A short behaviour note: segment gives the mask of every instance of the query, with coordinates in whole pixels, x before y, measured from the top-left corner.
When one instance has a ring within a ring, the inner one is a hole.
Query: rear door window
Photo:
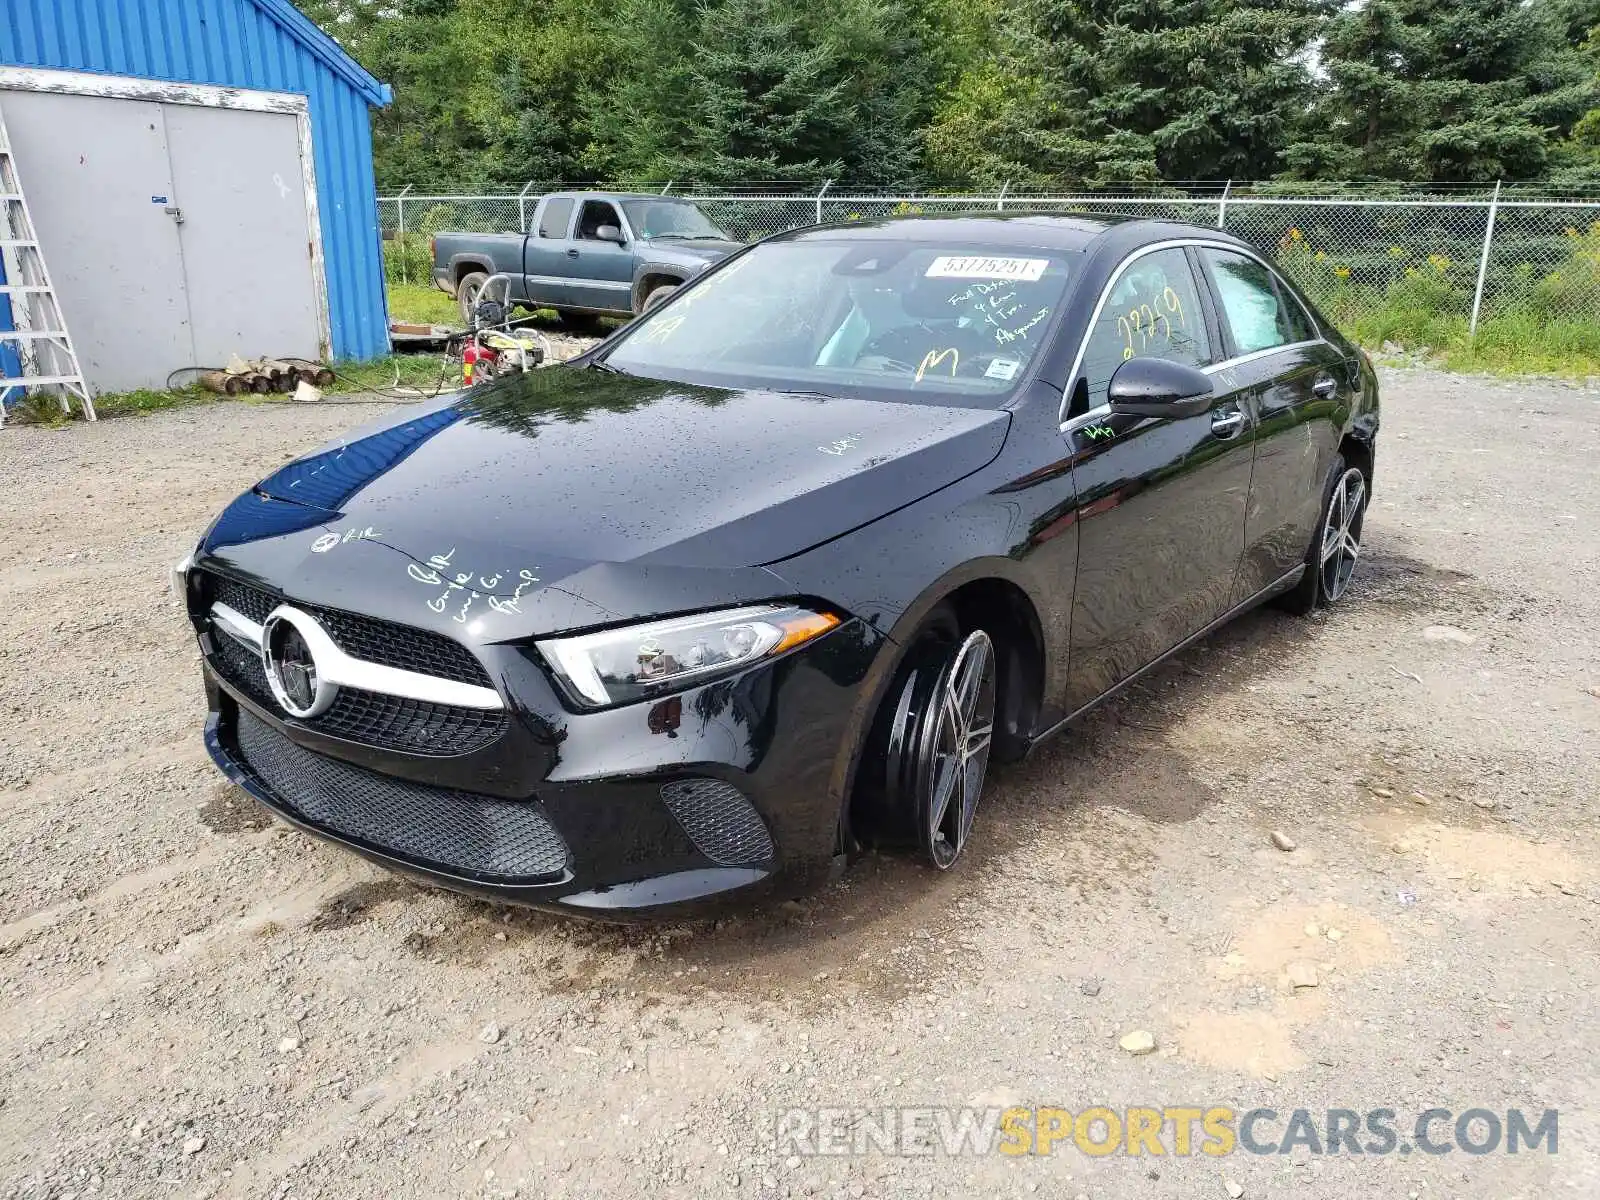
[[[538,220],[538,237],[548,239],[566,239],[569,229],[574,202],[571,197],[561,197],[547,200]]]
[[[1265,264],[1248,255],[1206,247],[1202,252],[1210,268],[1220,309],[1231,331],[1236,354],[1244,355],[1313,339],[1316,335],[1303,309],[1286,291]]]

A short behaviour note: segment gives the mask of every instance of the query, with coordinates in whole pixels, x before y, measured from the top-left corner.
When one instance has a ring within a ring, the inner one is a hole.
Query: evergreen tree
[[[841,175],[845,165],[840,150],[855,118],[846,93],[844,62],[835,43],[811,36],[798,7],[783,0],[724,0],[719,5],[703,5],[690,68],[690,111],[693,117],[683,141],[666,161],[669,173],[714,184],[772,180],[803,182]]]
[[[1546,170],[1552,149],[1593,102],[1592,69],[1567,39],[1563,18],[1548,0],[1368,0],[1362,7],[1345,10],[1330,23],[1322,53],[1326,78],[1302,137],[1287,154],[1292,173],[1301,177],[1459,181],[1536,178]]]
[[[1010,164],[1025,177],[1087,183],[1268,177],[1278,169],[1289,122],[1310,91],[1303,54],[1331,0],[1029,0],[996,39],[998,63],[983,63],[966,82],[967,143],[1008,143]],[[948,118],[932,140],[946,154],[956,130]],[[991,160],[984,173],[996,174]]]
[[[928,120],[932,83],[924,64],[922,23],[898,0],[835,0],[813,7],[790,0],[706,0],[690,10],[679,0],[622,0],[617,36],[636,48],[632,60],[620,46],[613,51],[625,69],[591,92],[591,165],[601,174],[719,184],[766,181],[810,184],[842,176],[857,182],[913,181],[922,160],[921,128]],[[637,54],[639,44],[652,47],[648,55]]]

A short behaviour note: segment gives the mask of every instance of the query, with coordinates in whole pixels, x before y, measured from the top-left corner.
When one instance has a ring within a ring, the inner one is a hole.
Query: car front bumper
[[[809,891],[830,879],[840,862],[839,819],[853,761],[868,720],[861,691],[883,637],[853,620],[792,655],[675,696],[595,713],[553,712],[546,687],[533,696],[509,695],[509,725],[496,744],[474,754],[434,757],[380,750],[326,736],[288,717],[216,671],[208,638],[201,636],[209,709],[205,742],[217,767],[283,820],[405,875],[490,899],[615,920],[735,904]]]

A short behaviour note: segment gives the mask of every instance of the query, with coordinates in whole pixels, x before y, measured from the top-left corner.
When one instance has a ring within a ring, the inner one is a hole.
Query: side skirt
[[[1278,594],[1288,590],[1299,582],[1307,568],[1303,562],[1275,581],[1215,619],[1106,691],[1047,729],[1034,735],[1028,745],[1028,754],[1040,744],[1074,723],[1105,702],[1120,693],[1147,674],[1232,620]]]

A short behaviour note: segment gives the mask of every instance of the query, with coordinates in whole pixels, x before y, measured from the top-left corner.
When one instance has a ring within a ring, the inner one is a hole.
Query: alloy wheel
[[[1337,483],[1330,498],[1322,536],[1320,556],[1320,568],[1323,593],[1329,603],[1339,600],[1346,590],[1360,554],[1360,541],[1366,498],[1365,478],[1360,469],[1353,467],[1346,470]]]
[[[995,653],[992,641],[984,631],[978,629],[967,636],[940,677],[940,686],[926,715],[919,752],[923,786],[918,790],[922,800],[919,824],[923,847],[934,867],[943,870],[953,865],[967,844],[985,777],[993,737],[996,701]]]

